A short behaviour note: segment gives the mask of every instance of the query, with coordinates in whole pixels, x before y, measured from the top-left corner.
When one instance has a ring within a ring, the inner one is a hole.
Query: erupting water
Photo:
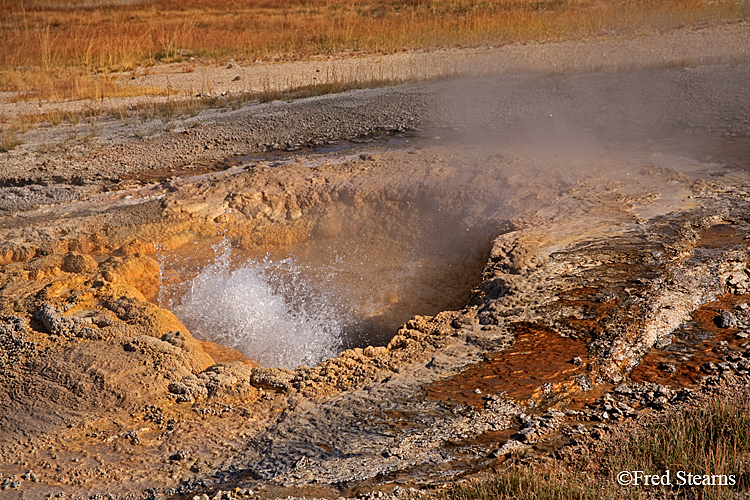
[[[301,364],[313,365],[336,354],[342,347],[341,332],[345,322],[342,311],[336,307],[337,299],[331,296],[331,291],[318,286],[322,280],[310,280],[307,275],[309,271],[291,258],[276,261],[269,259],[244,261],[240,266],[234,261],[231,247],[226,239],[214,247],[216,254],[214,262],[204,268],[188,283],[166,287],[165,293],[181,288],[181,299],[174,306],[174,313],[193,331],[199,336],[235,349],[264,365],[293,368]]]

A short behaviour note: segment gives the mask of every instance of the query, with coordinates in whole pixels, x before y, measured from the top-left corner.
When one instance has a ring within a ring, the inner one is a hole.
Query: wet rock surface
[[[454,83],[409,86],[243,110],[213,126],[173,134],[53,165],[50,174],[6,173],[6,200],[14,200],[22,186],[54,187],[76,196],[52,196],[43,204],[30,195],[0,219],[0,383],[0,485],[27,498],[84,496],[214,498],[353,495],[378,486],[438,484],[520,454],[542,453],[562,439],[605,436],[611,426],[688,401],[699,386],[718,381],[746,384],[750,367],[746,331],[750,326],[749,286],[750,180],[736,154],[716,152],[727,134],[746,141],[750,134],[750,103],[745,88],[747,65],[613,75],[577,75],[534,80],[509,78],[473,84],[475,97],[488,93],[507,113],[465,114]],[[431,210],[451,231],[433,233],[471,247],[488,239],[483,268],[464,304],[429,316],[416,311],[383,345],[351,348],[313,367],[289,369],[257,366],[238,352],[197,339],[173,313],[155,304],[162,281],[156,249],[178,249],[220,232],[236,247],[253,252],[361,231],[366,207],[378,206],[387,227],[404,238],[411,234],[415,201]],[[261,150],[266,142],[306,144],[400,130],[410,132],[332,152],[301,152],[287,160],[269,156],[237,160],[218,171],[154,182],[151,173],[200,145],[216,146],[224,156]],[[626,82],[634,97],[658,80],[671,96],[662,121],[650,122],[649,102],[633,101],[622,138],[612,139],[622,108],[570,110],[587,89],[603,107],[606,88]],[[640,142],[657,127],[705,138],[705,149],[668,139]],[[599,117],[602,136],[563,133],[568,123],[593,125]],[[568,118],[540,131],[556,139],[529,137],[550,112]],[[489,124],[494,136],[463,135]],[[706,94],[694,88],[715,88],[707,105],[696,105]],[[133,175],[131,189],[118,184],[124,174]]]

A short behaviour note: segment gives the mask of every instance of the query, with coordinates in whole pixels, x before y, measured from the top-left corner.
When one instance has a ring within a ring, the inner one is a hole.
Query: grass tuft
[[[0,131],[0,153],[6,153],[14,149],[23,143],[17,138],[15,133],[11,131]]]
[[[68,68],[46,69],[36,68],[34,69],[16,69],[5,71],[0,76],[0,83],[4,89],[19,92],[10,101],[28,101],[45,100],[56,101],[68,99],[75,100],[99,100],[110,98],[127,97],[145,95],[167,95],[168,90],[152,87],[120,86],[111,75],[83,75],[74,69]]]
[[[663,498],[681,498],[703,500],[746,498],[750,495],[750,398],[746,394],[738,398],[719,397],[704,407],[680,410],[667,415],[664,420],[643,428],[625,438],[609,443],[607,451],[592,471],[564,470],[560,466],[512,467],[496,473],[488,480],[451,484],[446,489],[415,495],[414,500],[543,500],[605,500]],[[647,474],[663,475],[669,469],[672,486],[619,486],[616,478],[619,471],[643,471]],[[679,486],[677,474],[679,470],[698,475],[736,475],[736,484],[732,486]],[[596,457],[582,456],[581,463]]]
[[[622,470],[640,470],[652,474],[663,474],[666,470],[670,471],[672,486],[661,488],[667,490],[690,490],[697,498],[712,499],[731,498],[739,491],[750,492],[750,401],[747,395],[736,401],[720,398],[701,408],[676,413],[635,438],[627,441],[616,452],[609,456],[607,465],[613,475]],[[732,487],[706,486],[680,486],[676,476],[678,470],[702,476],[723,474],[736,476],[737,484]]]
[[[488,481],[462,483],[451,486],[446,490],[416,497],[420,500],[527,500],[594,500],[599,498],[597,490],[585,484],[570,480],[567,474],[560,470],[553,470],[535,471],[524,468],[513,468],[498,474]]]

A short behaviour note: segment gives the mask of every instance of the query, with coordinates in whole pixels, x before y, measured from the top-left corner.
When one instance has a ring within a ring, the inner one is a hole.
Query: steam
[[[310,213],[315,221],[308,240],[288,249],[270,249],[284,255],[275,259],[243,256],[225,241],[215,247],[212,260],[197,251],[185,258],[196,260],[161,267],[177,277],[173,283],[166,274],[159,303],[173,311],[197,337],[230,346],[265,365],[295,366],[316,364],[345,348],[386,344],[399,326],[416,314],[427,315],[465,306],[488,258],[493,238],[506,230],[554,221],[562,238],[613,224],[613,213],[627,223],[680,209],[690,196],[691,178],[727,173],[690,157],[705,144],[695,130],[732,135],[741,110],[715,113],[721,96],[739,92],[747,78],[724,78],[726,71],[707,68],[688,71],[649,71],[632,74],[524,75],[432,83],[423,122],[411,145],[381,154],[380,163],[351,163],[353,179],[331,170],[332,185],[321,189],[331,200]],[[715,98],[693,89],[707,83],[720,94]],[[382,168],[379,178],[364,173]],[[750,66],[737,71],[750,75]]]

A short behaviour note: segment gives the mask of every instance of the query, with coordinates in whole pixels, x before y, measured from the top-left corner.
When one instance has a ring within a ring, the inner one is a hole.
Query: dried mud
[[[726,377],[745,385],[750,368],[743,333],[750,328],[749,293],[750,181],[741,152],[750,138],[750,97],[746,89],[750,67],[740,64],[611,74],[515,76],[414,85],[266,106],[249,106],[213,123],[104,151],[92,146],[68,173],[62,163],[37,174],[35,157],[4,179],[0,255],[0,482],[9,498],[113,496],[122,498],[183,497],[226,491],[230,497],[345,496],[456,480],[520,453],[544,453],[562,436],[588,432],[593,422],[619,422],[674,403],[706,377]],[[224,238],[242,255],[298,254],[346,241],[373,245],[365,288],[387,308],[417,296],[420,286],[439,292],[414,299],[373,336],[316,365],[285,368],[258,365],[249,354],[195,335],[169,310],[156,304],[164,279],[163,255],[194,254],[196,270],[212,259],[190,249]],[[191,168],[191,150],[213,144],[227,133],[248,144],[245,154],[209,168]],[[377,280],[382,265],[401,265],[418,262],[417,284],[393,292]],[[277,145],[288,142],[291,150],[316,141],[339,141],[332,150],[299,149],[286,155],[251,156],[265,140]]]

